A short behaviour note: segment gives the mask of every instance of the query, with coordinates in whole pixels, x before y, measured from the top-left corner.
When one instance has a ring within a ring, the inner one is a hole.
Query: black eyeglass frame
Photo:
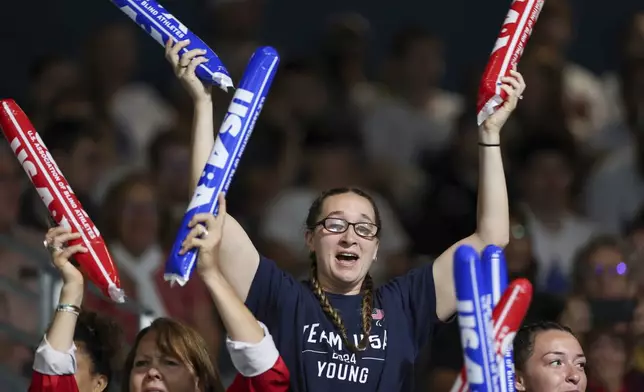
[[[372,239],[377,237],[379,233],[381,228],[377,224],[370,222],[350,222],[344,218],[332,217],[326,217],[317,222],[314,226],[309,229],[313,229],[318,226],[321,226],[328,231],[335,234],[340,234],[344,233],[352,226],[355,233],[359,236],[366,239]],[[327,225],[327,221],[333,220],[337,222],[343,222],[345,226],[343,230],[339,231],[330,229]],[[371,228],[375,228],[374,234],[370,235],[363,235],[359,233],[356,227],[362,225]]]

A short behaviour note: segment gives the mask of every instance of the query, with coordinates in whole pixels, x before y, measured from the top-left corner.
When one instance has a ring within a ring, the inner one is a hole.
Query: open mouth
[[[342,264],[352,265],[355,262],[359,259],[359,257],[356,253],[348,252],[341,252],[337,254],[336,255],[336,259]]]

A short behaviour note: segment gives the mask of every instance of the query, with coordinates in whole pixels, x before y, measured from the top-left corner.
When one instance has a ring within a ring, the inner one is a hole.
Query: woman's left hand
[[[499,80],[503,83],[500,88],[507,93],[508,97],[502,105],[490,116],[484,121],[481,127],[484,132],[498,134],[507,121],[509,117],[516,107],[518,102],[521,98],[526,86],[523,76],[516,69],[510,70],[510,76],[504,77]]]
[[[223,192],[218,195],[219,211],[217,216],[207,213],[196,214],[190,222],[188,226],[192,228],[182,245],[179,254],[183,254],[192,248],[197,248],[199,252],[198,256],[197,267],[199,274],[203,276],[213,273],[219,273],[218,259],[219,255],[219,250],[221,243],[226,214],[226,202]]]

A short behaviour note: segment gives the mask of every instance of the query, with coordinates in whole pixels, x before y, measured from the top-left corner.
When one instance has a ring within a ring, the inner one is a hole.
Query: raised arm
[[[226,203],[223,194],[219,194],[219,201],[220,215],[216,217],[210,214],[199,214],[195,216],[195,222],[182,251],[196,247],[199,251],[197,268],[199,275],[206,285],[211,295],[228,335],[227,346],[235,367],[246,377],[254,377],[267,371],[273,367],[278,360],[279,354],[269,333],[265,326],[259,323],[240,299],[221,272],[219,265],[221,254],[220,249],[227,224]]]
[[[511,77],[502,78],[503,88],[508,94],[509,98],[498,110],[483,123],[479,130],[479,171],[477,229],[475,233],[453,245],[437,258],[433,266],[433,272],[436,294],[436,309],[437,315],[441,320],[445,320],[452,316],[456,309],[456,300],[453,273],[453,258],[456,248],[464,243],[470,245],[481,251],[487,245],[492,244],[504,247],[509,240],[509,212],[507,191],[502,156],[500,146],[500,131],[512,112],[516,107],[518,100],[526,87],[522,77],[517,71],[512,71]]]
[[[76,366],[77,362],[75,356],[74,336],[83,295],[83,276],[69,261],[70,257],[79,252],[87,252],[83,246],[79,245],[64,247],[67,241],[81,237],[79,233],[71,234],[66,228],[58,227],[49,230],[46,236],[45,243],[50,251],[55,265],[61,273],[63,281],[63,285],[60,293],[59,304],[54,315],[52,322],[34,356],[32,379],[29,388],[29,392],[49,392],[78,390],[75,374],[77,370]]]
[[[51,324],[46,334],[45,338],[51,347],[58,352],[68,352],[73,346],[73,340],[78,314],[73,312],[79,310],[83,299],[83,276],[69,261],[70,257],[76,253],[88,251],[81,244],[63,248],[66,242],[80,237],[79,233],[70,233],[68,229],[58,227],[49,230],[46,236],[46,242],[51,251],[55,266],[60,270],[63,281],[59,301],[60,311],[56,311]]]
[[[206,60],[198,49],[184,53],[180,58],[178,52],[188,44],[188,41],[180,42],[173,46],[170,40],[166,46],[166,57],[173,67],[175,73],[193,99],[194,105],[191,170],[190,175],[192,185],[191,190],[195,189],[208,158],[214,146],[215,134],[211,87],[203,84],[195,75],[195,68]],[[233,218],[228,216],[223,239],[220,248],[220,260],[221,272],[241,299],[245,301],[259,263],[259,254],[249,237],[239,223]]]

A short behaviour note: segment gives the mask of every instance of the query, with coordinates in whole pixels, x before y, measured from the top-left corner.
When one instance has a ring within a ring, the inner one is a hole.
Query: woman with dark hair
[[[96,313],[81,311],[80,307],[82,302],[84,290],[84,279],[79,270],[69,260],[75,253],[84,253],[88,250],[81,245],[62,247],[65,242],[81,237],[78,233],[70,233],[67,229],[59,227],[48,231],[45,242],[52,255],[54,264],[61,273],[63,282],[58,305],[52,322],[35,354],[30,392],[101,392],[106,390],[114,375],[120,350],[123,345],[120,327],[113,321],[99,317]]]
[[[517,391],[528,392],[586,392],[587,378],[585,371],[586,358],[580,344],[569,328],[553,322],[540,322],[522,327],[518,332],[513,343],[516,377],[515,386]]]
[[[502,88],[509,96],[508,101],[482,125],[479,132],[479,211],[477,232],[453,245],[431,264],[415,270],[376,289],[368,271],[377,258],[381,228],[380,213],[370,196],[355,188],[340,188],[325,192],[313,202],[307,218],[305,238],[311,261],[310,282],[300,283],[280,270],[273,261],[261,257],[242,227],[228,215],[219,254],[221,272],[256,317],[275,333],[278,348],[291,372],[291,391],[372,391],[377,390],[396,391],[412,389],[413,367],[418,351],[429,339],[436,324],[450,318],[456,310],[456,299],[453,279],[453,256],[458,245],[467,244],[481,250],[488,244],[506,245],[509,236],[507,194],[499,141],[501,129],[514,109],[525,87],[521,74],[512,71],[511,76],[502,78]],[[214,145],[212,93],[194,75],[195,67],[208,60],[198,51],[190,51],[179,57],[179,52],[187,43],[183,42],[173,46],[168,44],[166,56],[195,102],[192,178],[194,188]],[[190,236],[208,231],[202,227]]]

